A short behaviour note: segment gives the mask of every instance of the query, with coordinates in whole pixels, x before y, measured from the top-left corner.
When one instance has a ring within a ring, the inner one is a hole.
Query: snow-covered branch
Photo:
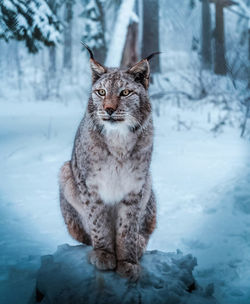
[[[52,45],[59,41],[61,26],[59,21],[50,9],[45,0],[26,1],[22,0],[2,0],[0,3],[0,37],[7,41],[11,39],[24,40],[30,52],[37,52],[41,46],[41,44]]]

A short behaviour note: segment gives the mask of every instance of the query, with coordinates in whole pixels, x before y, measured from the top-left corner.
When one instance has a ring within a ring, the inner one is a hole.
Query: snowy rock
[[[30,303],[37,303],[48,304],[55,303],[66,304],[110,303],[114,304],[119,303],[161,303],[174,304],[181,303],[190,304],[217,303],[212,294],[210,285],[210,292],[202,290],[195,281],[192,272],[197,263],[195,258],[190,255],[183,255],[179,250],[175,253],[166,253],[158,251],[149,251],[145,253],[141,261],[142,270],[140,279],[137,283],[133,283],[119,276],[113,271],[109,271],[103,272],[98,270],[88,262],[88,254],[92,248],[84,245],[74,246],[70,246],[66,244],[59,246],[54,255],[43,256],[41,260],[41,266],[37,276],[36,290],[34,292]]]

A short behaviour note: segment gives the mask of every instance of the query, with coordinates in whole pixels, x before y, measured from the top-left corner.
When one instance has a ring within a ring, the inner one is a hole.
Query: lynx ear
[[[137,63],[128,70],[127,73],[132,74],[134,77],[135,81],[140,83],[147,89],[149,85],[149,80],[150,70],[149,63],[147,59],[144,59]]]
[[[92,83],[95,83],[103,74],[107,72],[106,68],[99,63],[94,59],[94,56],[92,50],[83,42],[81,42],[88,51],[90,55],[90,64],[92,72]]]
[[[106,74],[106,68],[104,67],[99,63],[95,60],[91,58],[90,60],[90,64],[92,72],[92,81],[93,83],[97,81],[105,72]]]
[[[129,69],[127,72],[135,76],[135,81],[139,82],[146,88],[144,89],[148,89],[149,85],[150,70],[149,61],[151,59],[156,55],[160,54],[160,52],[157,52],[153,53],[144,59],[143,59]]]

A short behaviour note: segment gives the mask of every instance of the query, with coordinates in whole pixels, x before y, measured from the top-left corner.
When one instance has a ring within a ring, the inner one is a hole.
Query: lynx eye
[[[97,90],[98,95],[103,96],[107,95],[106,94],[106,91],[104,89],[101,89]]]
[[[127,96],[132,92],[130,90],[126,89],[125,89],[121,91],[120,96]]]

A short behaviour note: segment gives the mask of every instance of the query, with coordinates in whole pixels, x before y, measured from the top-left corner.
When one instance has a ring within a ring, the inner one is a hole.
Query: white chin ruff
[[[106,131],[106,135],[112,135],[117,134],[125,136],[129,133],[129,128],[125,121],[119,122],[115,122],[105,121],[104,124],[104,130]]]

